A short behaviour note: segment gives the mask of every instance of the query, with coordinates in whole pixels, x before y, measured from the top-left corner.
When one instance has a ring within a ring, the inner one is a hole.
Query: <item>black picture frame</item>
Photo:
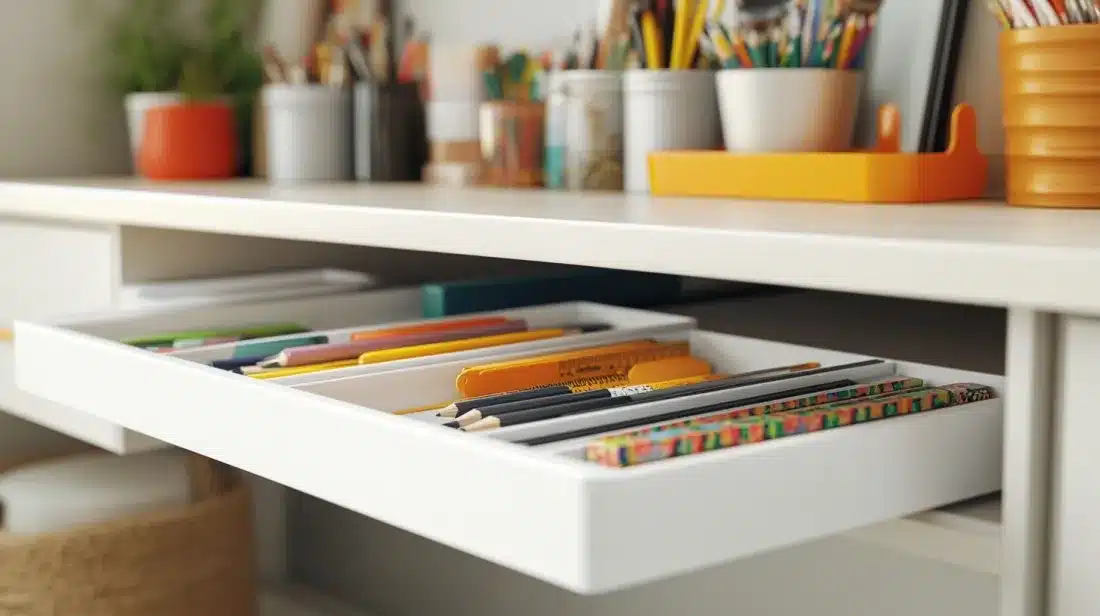
[[[945,0],[935,52],[935,62],[925,110],[920,146],[920,152],[942,152],[947,148],[950,137],[950,126],[954,105],[954,97],[963,38],[966,30],[966,22],[969,9],[969,0]]]
[[[943,151],[949,139],[950,121],[954,106],[954,96],[966,19],[970,4],[968,0],[884,0],[870,47],[855,144],[863,148],[872,146],[876,137],[878,111],[882,105],[889,103],[898,105],[902,115],[901,138],[903,151],[925,153]]]

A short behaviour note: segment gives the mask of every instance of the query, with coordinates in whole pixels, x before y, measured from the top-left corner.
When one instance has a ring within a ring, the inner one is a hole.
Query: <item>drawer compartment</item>
[[[901,517],[999,490],[1001,477],[1001,403],[998,399],[623,469],[605,468],[579,459],[572,447],[552,446],[529,447],[487,434],[461,433],[391,411],[442,401],[453,394],[452,362],[440,362],[285,387],[138,350],[91,335],[107,328],[84,323],[61,327],[20,323],[17,327],[17,384],[29,391],[233,465],[368,516],[586,595],[608,592]],[[868,357],[706,332],[691,332],[693,352],[728,373],[810,361],[836,366]],[[899,373],[941,384],[970,381],[1001,388],[1001,377],[894,361]]]

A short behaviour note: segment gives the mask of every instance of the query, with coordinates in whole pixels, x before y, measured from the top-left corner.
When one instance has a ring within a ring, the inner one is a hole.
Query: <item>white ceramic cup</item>
[[[626,191],[644,193],[650,190],[648,157],[651,152],[667,150],[712,150],[721,147],[722,139],[713,72],[689,70],[635,70],[624,73],[624,181]]]
[[[724,137],[727,151],[741,153],[796,152],[837,152],[851,149],[863,82],[862,72],[825,69],[778,68],[774,69],[732,69],[717,73],[717,85]]]
[[[140,150],[141,142],[144,137],[145,116],[149,110],[164,106],[179,104],[182,100],[182,95],[177,92],[139,92],[126,95],[124,100],[131,151],[131,157],[134,162],[134,169],[138,168],[137,160]]]
[[[343,181],[351,179],[353,167],[352,144],[352,102],[350,90],[323,85],[304,85],[272,84],[263,89],[263,103],[266,116],[268,179],[275,183],[297,183],[319,181]]]
[[[600,70],[576,70],[561,73],[560,83],[564,100],[565,122],[565,186],[571,190],[597,189],[618,190],[622,189],[623,133],[623,80],[620,72]]]

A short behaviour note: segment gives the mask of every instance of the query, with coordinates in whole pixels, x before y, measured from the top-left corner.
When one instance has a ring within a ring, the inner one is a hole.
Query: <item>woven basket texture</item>
[[[234,470],[201,456],[190,456],[189,465],[194,499],[190,504],[120,520],[84,526],[60,532],[26,537],[0,534],[0,616],[256,616],[258,609],[251,500],[247,486]],[[0,473],[37,460],[0,461]]]

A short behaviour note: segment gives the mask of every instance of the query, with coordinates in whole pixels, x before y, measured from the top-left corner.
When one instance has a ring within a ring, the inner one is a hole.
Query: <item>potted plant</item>
[[[239,170],[243,172],[251,168],[252,139],[254,110],[258,94],[264,82],[263,63],[255,30],[258,22],[260,5],[259,0],[206,0],[202,14],[202,35],[198,43],[199,50],[208,56],[215,74],[219,93],[233,105],[238,138]]]
[[[175,91],[180,79],[183,63],[189,49],[180,31],[179,0],[129,0],[120,4],[111,3],[110,18],[105,20],[104,55],[106,75],[111,86],[123,96],[132,153],[136,160],[145,111],[161,104],[179,102],[179,94]],[[83,2],[77,7],[88,7]]]
[[[263,82],[263,69],[253,31],[258,15],[258,0],[205,0],[201,13],[185,13],[180,7],[191,4],[180,0],[128,0],[120,6],[112,2],[111,19],[107,20],[105,47],[106,71],[111,85],[123,96],[135,166],[144,132],[144,120],[149,110],[160,106],[177,104],[183,101],[179,86],[185,64],[202,65],[203,78],[213,90],[232,104],[237,120],[238,139],[241,144],[250,143],[252,109],[256,95]],[[248,157],[243,155],[237,165],[248,165]],[[239,150],[246,153],[250,150],[246,147]]]
[[[180,103],[156,106],[146,112],[138,159],[140,172],[147,178],[159,180],[206,180],[230,178],[236,175],[238,162],[235,106],[221,94],[216,67],[211,55],[191,57],[185,64],[180,82]]]

